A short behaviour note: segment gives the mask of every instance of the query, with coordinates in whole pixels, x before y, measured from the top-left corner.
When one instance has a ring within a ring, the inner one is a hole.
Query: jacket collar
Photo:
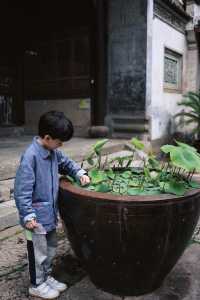
[[[33,138],[33,143],[35,147],[42,157],[42,158],[46,159],[51,156],[51,152],[47,149],[46,149],[38,142],[38,138],[40,137],[36,136]]]

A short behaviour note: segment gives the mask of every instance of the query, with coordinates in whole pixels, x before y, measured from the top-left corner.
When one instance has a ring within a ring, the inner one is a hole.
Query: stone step
[[[142,138],[142,135],[147,134],[149,130],[149,121],[147,117],[143,114],[139,114],[134,116],[128,115],[110,115],[107,120],[107,122],[111,128],[111,132],[112,138],[129,138],[135,135],[139,135],[138,138]]]
[[[16,208],[14,200],[11,200],[6,202],[0,203],[0,231],[4,230],[5,229],[19,224],[19,220],[18,215],[17,208]]]
[[[11,137],[22,136],[24,133],[24,127],[16,126],[0,126],[0,137]]]
[[[147,142],[149,145],[150,141],[150,135],[147,133],[141,133],[125,132],[117,132],[117,131],[112,133],[112,137],[115,138],[129,139],[129,140],[135,137],[137,138],[146,144]]]
[[[111,117],[114,122],[129,123],[144,123],[149,121],[148,117],[144,116],[146,115],[141,114],[140,115],[136,115],[132,116],[128,115],[112,115]]]
[[[14,179],[11,179],[7,180],[0,180],[0,203],[5,201],[12,200],[13,198],[14,181]]]
[[[142,123],[143,124],[138,123],[132,124],[131,123],[127,124],[122,124],[116,123],[114,124],[113,125],[113,131],[122,132],[140,133],[141,133],[149,131],[148,130],[148,124]]]

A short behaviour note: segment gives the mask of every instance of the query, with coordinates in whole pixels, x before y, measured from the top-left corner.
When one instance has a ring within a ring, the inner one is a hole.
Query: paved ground
[[[22,153],[31,142],[33,137],[29,136],[23,136],[25,137],[9,138],[0,138],[0,181],[10,178],[15,177],[16,168],[19,162],[20,157]],[[75,159],[77,161],[81,161],[91,147],[91,145],[95,143],[98,139],[74,138],[68,142],[64,143],[63,147],[59,148],[71,158]],[[114,139],[107,144],[107,148],[112,148],[112,152],[115,149],[119,149],[119,145],[124,145],[128,140],[122,140]]]

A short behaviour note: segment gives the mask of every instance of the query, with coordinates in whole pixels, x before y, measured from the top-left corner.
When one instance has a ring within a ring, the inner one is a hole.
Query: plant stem
[[[101,169],[101,154],[99,154],[98,161],[99,169]]]
[[[191,175],[191,172],[189,172],[186,179],[188,182]]]
[[[189,179],[189,181],[191,181],[193,176],[195,172],[195,170],[194,168]]]

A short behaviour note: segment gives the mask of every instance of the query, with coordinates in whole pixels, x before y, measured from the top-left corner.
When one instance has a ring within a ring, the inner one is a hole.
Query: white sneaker
[[[52,277],[50,276],[49,275],[46,281],[46,284],[50,286],[51,288],[60,292],[62,292],[67,289],[67,285],[58,281]]]
[[[59,295],[59,291],[52,288],[44,282],[40,285],[36,287],[30,287],[29,290],[29,294],[32,296],[41,297],[39,298],[46,299],[54,299],[58,297]]]

